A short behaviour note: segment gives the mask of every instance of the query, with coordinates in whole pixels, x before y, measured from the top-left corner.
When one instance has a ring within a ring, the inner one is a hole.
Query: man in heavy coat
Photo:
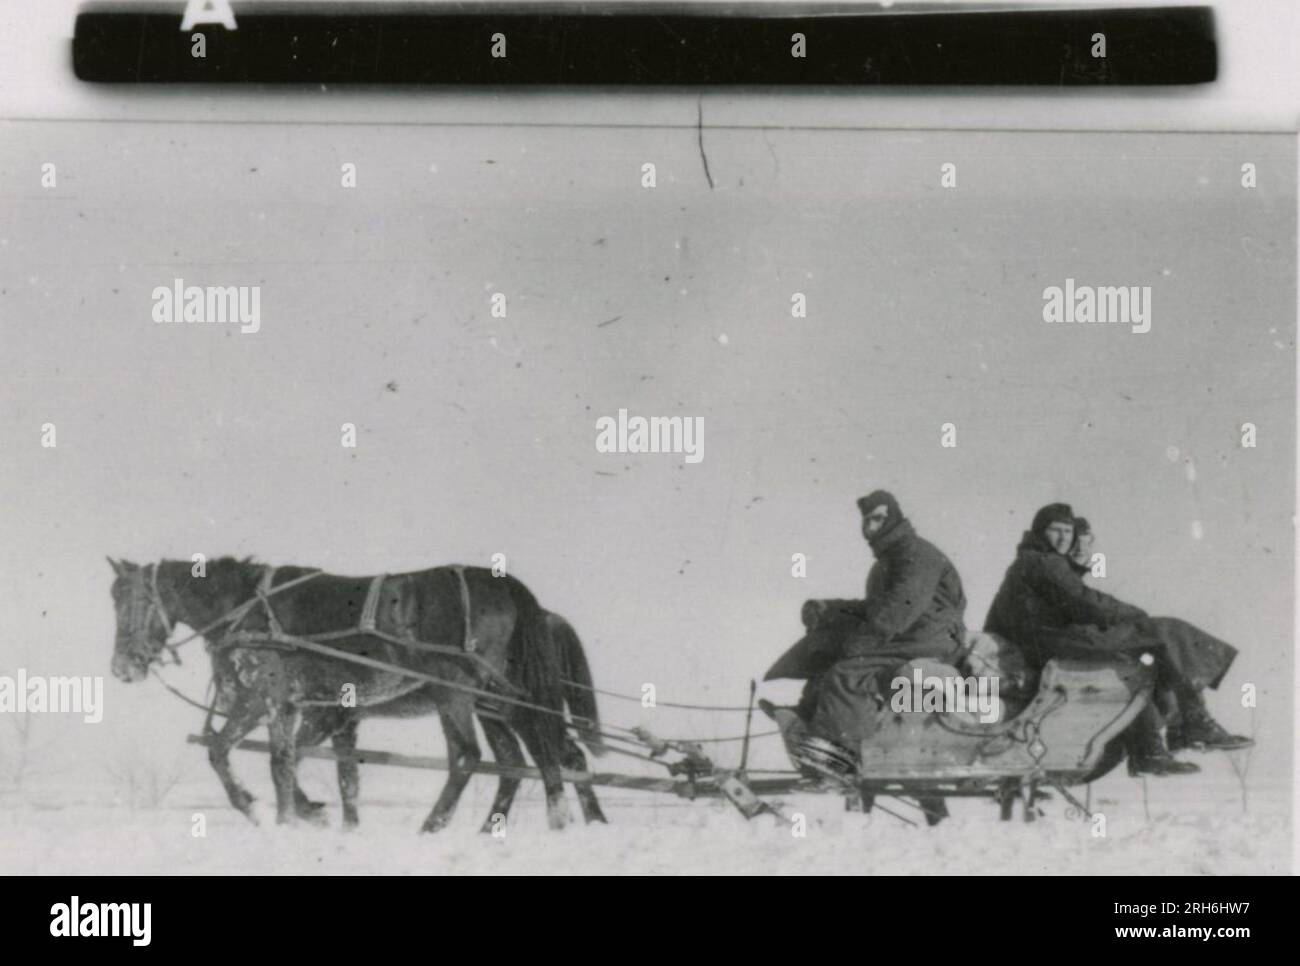
[[[1039,510],[1020,544],[986,619],[985,630],[1002,636],[1021,647],[1039,668],[1052,657],[1136,660],[1145,652],[1154,658],[1157,690],[1166,700],[1175,698],[1182,715],[1178,735],[1181,747],[1232,749],[1247,746],[1250,740],[1228,734],[1209,714],[1199,693],[1206,687],[1217,688],[1236,655],[1235,648],[1176,618],[1150,618],[1145,611],[1085,585],[1081,576],[1087,570],[1070,557],[1078,521],[1067,504],[1051,504]],[[1160,736],[1160,718],[1152,705],[1136,720],[1129,738],[1130,763],[1135,773],[1176,774],[1197,771],[1196,766],[1173,759]]]
[[[786,677],[810,679],[796,712],[810,724],[812,732],[855,749],[858,741],[874,732],[876,712],[889,698],[889,677],[908,659],[926,657],[952,661],[963,647],[965,597],[959,574],[945,555],[931,543],[918,536],[892,495],[880,489],[857,501],[862,517],[862,532],[876,558],[867,581],[864,601],[809,601],[804,607],[804,620],[810,632],[768,671],[765,680]]]
[[[807,601],[802,618],[810,632],[780,658],[764,678],[805,678],[809,681],[794,712],[759,702],[778,723],[794,758],[800,761],[800,734],[828,739],[841,747],[847,759],[856,759],[859,740],[870,737],[878,728],[878,718],[890,697],[890,681],[900,665],[913,658],[929,657],[952,662],[964,647],[965,594],[956,568],[936,546],[918,536],[891,493],[879,489],[856,501],[862,516],[862,533],[876,558],[868,576],[864,601]],[[928,825],[936,825],[949,814],[942,796],[928,795],[917,798]]]

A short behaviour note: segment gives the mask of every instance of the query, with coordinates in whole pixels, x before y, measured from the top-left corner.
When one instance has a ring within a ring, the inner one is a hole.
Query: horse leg
[[[332,712],[316,710],[304,712],[295,740],[296,760],[300,763],[304,749],[316,746],[330,736],[334,724]],[[297,816],[313,824],[324,826],[329,824],[325,810],[325,803],[311,800],[303,790],[298,782],[295,768],[294,789],[293,793],[294,809]]]
[[[442,791],[420,831],[429,832],[438,831],[449,823],[461,795],[482,756],[473,727],[473,701],[462,698],[454,698],[438,704],[439,715],[448,746],[449,774]]]
[[[514,733],[503,720],[480,715],[480,721],[496,762],[501,766],[515,768],[526,768],[526,762],[518,740]],[[520,778],[504,775],[500,777],[497,791],[488,817],[479,831],[494,834],[497,823],[503,824],[508,815],[520,782]]]
[[[332,735],[332,742],[336,757],[338,779],[343,809],[343,822],[345,829],[355,829],[359,823],[359,814],[357,808],[360,779],[358,762],[354,756],[356,748],[359,718],[354,715],[348,717],[341,728]]]
[[[575,782],[575,788],[585,823],[589,824],[595,822],[608,823],[608,819],[603,813],[591,781]],[[587,773],[588,764],[585,754],[576,741],[566,735],[564,754],[562,761],[563,766],[571,771]]]
[[[295,741],[299,715],[296,708],[287,702],[278,702],[272,705],[268,728],[271,748],[270,752],[271,770],[276,793],[277,824],[294,824],[297,818],[293,808],[297,758]]]
[[[563,741],[562,727],[544,717],[541,713],[530,710],[520,716],[520,733],[541,774],[547,802],[547,818],[549,827],[553,830],[563,829],[569,822],[569,812],[564,790],[560,760]],[[549,736],[543,729],[551,729]]]
[[[265,713],[264,708],[241,694],[236,700],[223,727],[211,735],[208,744],[208,755],[210,763],[220,780],[233,807],[255,824],[260,824],[251,807],[255,797],[234,777],[229,762],[229,754],[232,748],[259,725]]]

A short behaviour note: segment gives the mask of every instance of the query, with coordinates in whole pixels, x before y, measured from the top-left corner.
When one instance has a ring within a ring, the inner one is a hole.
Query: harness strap
[[[150,673],[158,680],[167,691],[190,706],[207,713],[204,728],[204,733],[209,735],[212,731],[211,726],[211,720],[213,716],[228,717],[225,713],[215,710],[216,699],[215,695],[210,705],[204,705],[189,697],[166,681],[156,669],[151,669]]]
[[[374,577],[369,586],[359,622],[359,630],[364,633],[373,633],[376,629],[376,617],[382,586],[387,577],[385,573]]]
[[[173,632],[173,625],[161,599],[157,581],[159,564],[155,563],[150,568],[151,578],[151,606],[156,609],[169,639]]]
[[[470,593],[463,565],[454,565],[452,568],[457,575],[464,618],[464,629],[463,646],[465,651],[471,654],[475,652],[477,642],[472,633],[472,621]]]
[[[273,586],[274,578],[278,568],[269,565],[264,568],[262,577],[255,592],[256,596],[262,604],[267,615],[269,627],[272,633],[276,635],[282,634],[283,630],[274,611],[269,599]]]
[[[229,610],[217,618],[173,644],[166,645],[173,652],[193,640],[206,637],[209,633],[224,623],[231,622],[228,632],[234,630],[257,604],[261,598],[257,594]],[[267,591],[264,597],[268,598],[322,575],[322,571],[316,570],[304,574]]]

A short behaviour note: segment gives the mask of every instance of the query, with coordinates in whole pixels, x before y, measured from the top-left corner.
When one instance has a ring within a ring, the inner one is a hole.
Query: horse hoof
[[[263,802],[256,800],[252,800],[243,808],[244,813],[255,826],[264,826],[270,824],[271,814],[268,806]]]
[[[506,835],[507,813],[499,808],[494,810],[484,821],[479,830],[480,833],[493,835],[498,838],[502,838]]]
[[[548,826],[552,830],[562,830],[568,825],[570,816],[569,817],[567,806],[560,804],[548,806],[547,813]]]
[[[446,819],[437,819],[429,818],[423,823],[420,830],[421,833],[435,833],[445,828],[448,823]]]
[[[300,811],[296,815],[306,823],[314,827],[327,828],[330,823],[328,815],[323,806]]]

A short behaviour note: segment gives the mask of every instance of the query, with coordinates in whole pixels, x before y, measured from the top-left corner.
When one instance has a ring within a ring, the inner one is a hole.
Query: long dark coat
[[[1126,655],[1131,658],[1150,651],[1157,660],[1160,683],[1170,686],[1217,687],[1237,654],[1234,647],[1177,618],[1150,618],[1145,611],[1084,584],[1081,570],[1071,567],[1069,559],[1053,551],[1039,536],[1026,532],[984,622],[986,630],[1000,635],[1021,647],[1028,658],[1040,667],[1051,657],[1093,657]]]
[[[809,633],[792,647],[769,670],[764,679],[813,677],[839,659],[871,657],[896,664],[914,657],[951,658],[963,647],[965,596],[958,570],[937,547],[917,535],[910,522],[903,520],[872,545],[877,559],[869,572],[864,601],[827,601],[805,605],[804,618]]]

